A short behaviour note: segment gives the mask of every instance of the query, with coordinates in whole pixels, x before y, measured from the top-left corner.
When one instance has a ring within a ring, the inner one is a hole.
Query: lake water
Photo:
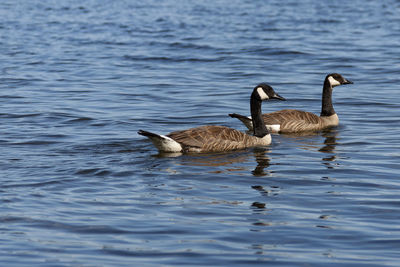
[[[283,266],[400,266],[400,93],[400,2],[394,0],[372,1],[178,1],[41,1],[5,0],[0,3],[0,168],[0,262],[5,266],[236,266],[262,265]],[[228,117],[227,113],[249,114],[249,95],[256,84],[266,82],[289,101],[270,101],[263,104],[263,112],[289,108],[303,109],[319,114],[324,75],[339,72],[355,84],[335,88],[332,101],[341,121],[340,127],[322,133],[302,136],[274,135],[271,147],[225,153],[172,156],[159,154],[150,141],[136,133],[140,129],[163,133],[208,124],[216,124],[246,130],[240,122]]]

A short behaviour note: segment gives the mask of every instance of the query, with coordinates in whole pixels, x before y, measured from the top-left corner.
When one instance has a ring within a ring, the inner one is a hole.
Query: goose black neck
[[[321,116],[330,116],[335,114],[336,113],[333,107],[332,100],[332,87],[328,79],[325,79],[324,86],[323,85],[322,103]]]
[[[254,96],[252,94],[250,101],[250,105],[252,120],[253,126],[254,136],[259,137],[264,137],[264,136],[269,134],[269,132],[265,125],[263,120],[262,118],[261,105],[262,101],[258,99]]]

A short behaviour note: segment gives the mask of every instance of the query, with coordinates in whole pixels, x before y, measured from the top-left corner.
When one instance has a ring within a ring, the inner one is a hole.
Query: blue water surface
[[[256,265],[289,266],[400,266],[400,174],[400,96],[399,92],[400,48],[400,2],[395,0],[371,1],[225,1],[139,1],[5,0],[0,3],[0,169],[0,263],[5,266],[243,266]],[[289,101],[263,103],[264,112],[292,108],[320,113],[323,78],[331,72],[339,72],[355,84],[334,88],[333,102],[340,119],[340,127],[312,135],[274,135],[271,147],[223,153],[175,156],[159,154],[150,141],[135,132],[140,129],[163,133],[208,124],[217,124],[245,130],[242,124],[226,115],[233,112],[249,115],[249,95],[256,83],[267,82]]]

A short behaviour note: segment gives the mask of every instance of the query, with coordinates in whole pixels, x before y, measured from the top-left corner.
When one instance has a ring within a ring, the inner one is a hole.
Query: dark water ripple
[[[254,265],[301,266],[397,266],[399,259],[400,230],[398,226],[400,201],[397,192],[400,188],[398,166],[400,161],[398,76],[399,58],[400,3],[394,0],[365,2],[355,1],[311,2],[283,1],[208,1],[204,2],[148,1],[140,3],[125,1],[65,1],[61,2],[47,1],[3,1],[0,5],[0,145],[2,153],[0,160],[0,263],[9,266],[178,266],[243,266]],[[231,112],[249,114],[248,93],[256,83],[266,81],[288,100],[284,103],[270,102],[263,106],[264,112],[285,108],[307,109],[318,114],[323,77],[329,72],[337,72],[354,81],[354,85],[334,88],[334,104],[342,125],[329,131],[305,136],[274,135],[272,145],[268,148],[202,155],[162,155],[146,140],[135,133],[140,128],[162,133],[205,124],[220,124],[244,130],[243,126],[225,115]]]

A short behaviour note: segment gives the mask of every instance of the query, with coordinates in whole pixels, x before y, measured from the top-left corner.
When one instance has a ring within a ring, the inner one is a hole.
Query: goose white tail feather
[[[155,134],[147,131],[140,130],[139,132],[138,130],[138,134],[148,137],[159,151],[166,152],[180,152],[183,150],[181,145],[180,144],[169,137],[164,135]]]
[[[270,132],[275,133],[279,133],[280,131],[280,124],[275,124],[271,125],[266,125],[267,128]]]

